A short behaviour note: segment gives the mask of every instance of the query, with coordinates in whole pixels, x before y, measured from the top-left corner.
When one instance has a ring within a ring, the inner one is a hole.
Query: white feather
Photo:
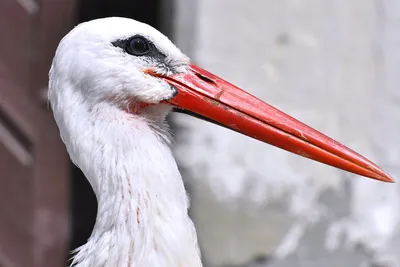
[[[189,203],[180,173],[168,145],[168,129],[164,121],[170,107],[163,104],[156,105],[140,115],[130,114],[124,110],[132,98],[142,102],[155,103],[172,96],[173,92],[169,85],[159,79],[143,75],[142,68],[153,67],[151,62],[127,54],[112,45],[113,41],[141,34],[153,42],[174,68],[175,72],[185,72],[190,59],[183,54],[162,34],[148,25],[127,18],[107,18],[87,22],[79,25],[63,38],[56,52],[50,72],[49,91],[49,98],[60,133],[71,159],[84,173],[96,194],[98,203],[98,212],[95,227],[87,243],[78,249],[73,264],[78,267],[118,266],[139,267],[197,267],[202,265],[194,226],[187,213]],[[168,72],[172,70],[158,68],[158,72]]]

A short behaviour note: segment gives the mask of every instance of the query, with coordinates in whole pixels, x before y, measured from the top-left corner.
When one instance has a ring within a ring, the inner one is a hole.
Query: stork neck
[[[161,123],[151,125],[148,121],[115,108],[102,106],[91,109],[84,109],[79,112],[86,113],[82,120],[64,120],[65,127],[60,127],[62,135],[72,159],[81,169],[91,184],[98,201],[98,212],[94,229],[88,243],[79,248],[74,260],[78,267],[113,266],[124,266],[197,267],[201,265],[194,226],[187,213],[188,201],[182,180],[171,152],[162,137],[162,133],[156,130]]]

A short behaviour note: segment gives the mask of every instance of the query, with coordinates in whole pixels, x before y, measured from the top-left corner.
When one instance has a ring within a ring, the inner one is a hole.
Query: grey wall
[[[177,14],[175,25],[175,38],[179,46],[201,66],[244,88],[269,103],[338,140],[376,162],[400,180],[400,2],[395,0],[279,0],[176,0]],[[400,197],[398,185],[380,183],[334,169],[293,155],[213,125],[180,115],[174,115],[173,120],[178,126],[176,154],[192,196],[191,213],[196,225],[206,264],[210,266],[241,266],[256,265],[273,267],[284,266],[369,266],[374,263],[383,266],[400,266],[400,229],[399,225]]]

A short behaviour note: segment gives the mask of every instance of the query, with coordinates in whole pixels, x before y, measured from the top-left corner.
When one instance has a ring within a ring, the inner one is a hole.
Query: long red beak
[[[192,64],[188,73],[160,77],[176,88],[178,92],[176,96],[166,102],[227,127],[248,136],[291,152],[350,172],[386,182],[394,182],[393,178],[374,163],[341,144],[258,99],[246,92],[222,79]]]

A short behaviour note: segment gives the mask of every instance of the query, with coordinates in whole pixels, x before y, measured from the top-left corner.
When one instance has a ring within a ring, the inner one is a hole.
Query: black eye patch
[[[133,56],[137,56],[146,57],[154,60],[160,63],[164,62],[166,55],[159,51],[155,45],[150,41],[144,37],[140,35],[136,35],[126,39],[120,39],[112,42],[113,46],[121,48],[127,53]]]

